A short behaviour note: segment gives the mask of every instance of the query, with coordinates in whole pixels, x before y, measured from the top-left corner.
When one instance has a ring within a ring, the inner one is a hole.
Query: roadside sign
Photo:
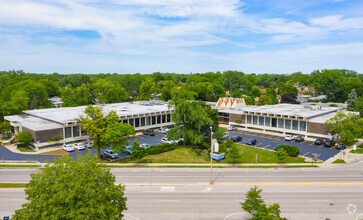
[[[212,142],[213,148],[213,152],[219,152],[219,145],[216,139],[213,139]]]
[[[212,153],[211,152],[212,159],[217,160],[221,160],[225,158],[225,153],[218,154]]]

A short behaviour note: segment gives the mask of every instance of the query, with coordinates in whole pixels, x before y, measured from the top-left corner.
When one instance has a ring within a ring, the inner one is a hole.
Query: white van
[[[229,132],[225,132],[223,135],[222,139],[226,139],[229,138]]]

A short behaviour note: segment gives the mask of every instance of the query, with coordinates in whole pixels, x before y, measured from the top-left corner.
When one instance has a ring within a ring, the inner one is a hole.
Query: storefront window
[[[300,131],[306,131],[306,122],[304,121],[300,121]]]
[[[144,127],[145,125],[145,117],[142,117],[141,120],[141,127]]]
[[[260,126],[264,126],[264,117],[261,117],[260,115],[259,120],[259,124]]]
[[[257,118],[257,116],[253,116],[253,124],[256,125],[257,125],[258,116]]]
[[[78,137],[79,135],[79,126],[73,126],[73,137]]]
[[[72,136],[72,128],[70,127],[65,127],[65,138],[71,138]]]
[[[291,120],[285,120],[285,129],[291,129]]]
[[[284,128],[284,119],[278,119],[278,128]]]
[[[293,120],[292,129],[294,130],[298,130],[298,129],[299,125],[298,127],[299,123],[297,120]]]
[[[277,119],[276,118],[272,118],[272,127],[277,127]]]
[[[136,118],[135,121],[135,127],[139,127],[140,126],[139,122],[139,118]]]
[[[252,116],[251,115],[247,115],[247,124],[251,124],[252,122]]]
[[[268,126],[269,128],[270,124],[270,118],[269,117],[265,117],[265,126]]]

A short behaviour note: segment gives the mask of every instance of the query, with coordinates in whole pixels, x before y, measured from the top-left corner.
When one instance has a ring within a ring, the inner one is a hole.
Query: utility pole
[[[212,126],[210,127],[211,133],[211,149],[210,158],[211,162],[210,160],[211,166],[211,170],[210,181],[210,185],[213,185],[213,181],[212,168],[212,160],[213,146],[213,137]]]

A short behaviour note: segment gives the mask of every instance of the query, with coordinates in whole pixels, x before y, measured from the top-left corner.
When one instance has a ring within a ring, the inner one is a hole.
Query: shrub
[[[233,122],[237,123],[241,123],[241,120],[238,120],[238,119]]]
[[[299,155],[300,153],[300,149],[298,147],[291,145],[289,145],[283,144],[278,146],[274,149],[277,151],[280,149],[284,149],[289,156],[291,157],[295,157]]]
[[[201,149],[195,149],[194,152],[199,156],[201,153]]]
[[[338,105],[334,104],[330,104],[329,107],[338,107]]]
[[[58,141],[62,140],[62,136],[60,135],[55,135],[57,136],[50,137],[48,140],[48,142],[57,141]]]
[[[203,143],[199,145],[200,149],[210,149],[211,147],[211,146],[210,142],[203,142]]]
[[[170,151],[175,149],[175,146],[171,146],[173,145],[166,143],[162,143],[164,144],[156,145],[152,145],[148,148],[146,149],[146,153],[151,155],[154,154],[159,154],[161,153]]]

